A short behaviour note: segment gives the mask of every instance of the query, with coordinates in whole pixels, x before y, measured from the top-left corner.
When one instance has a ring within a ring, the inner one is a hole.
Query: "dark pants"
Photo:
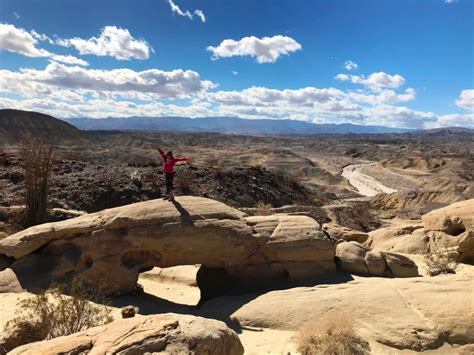
[[[173,189],[173,185],[174,173],[167,173],[169,172],[165,173],[166,192],[168,195]]]

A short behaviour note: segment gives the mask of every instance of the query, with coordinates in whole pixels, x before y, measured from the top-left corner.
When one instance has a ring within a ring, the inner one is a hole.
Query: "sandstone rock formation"
[[[432,211],[422,216],[422,221],[404,226],[397,226],[379,229],[369,233],[369,238],[366,242],[365,245],[376,251],[390,251],[413,254],[425,254],[437,249],[444,248],[449,248],[454,250],[458,255],[458,261],[471,264],[474,263],[474,199],[457,202],[446,207]]]
[[[474,304],[472,300],[472,290],[474,286],[474,269],[469,265],[461,265],[456,274],[439,277],[405,278],[354,277],[354,280],[336,284],[323,284],[310,287],[301,287],[269,292],[242,304],[232,297],[222,297],[211,300],[203,306],[203,313],[207,310],[211,314],[227,312],[243,326],[295,330],[306,322],[319,319],[322,314],[335,309],[351,315],[355,323],[357,331],[364,339],[371,340],[396,348],[374,353],[387,354],[394,354],[403,349],[417,350],[438,349],[443,343],[458,344],[474,343]]]
[[[326,223],[321,227],[334,239],[342,239],[346,241],[355,241],[360,243],[364,243],[368,239],[368,235],[367,233],[355,230],[332,223]]]
[[[75,354],[82,353],[105,354],[138,354],[151,353],[211,355],[209,354],[218,354],[241,355],[245,351],[236,333],[229,328],[222,322],[188,315],[163,314],[150,316],[124,319],[107,325],[93,328],[67,336],[45,341],[28,344],[15,349],[9,354],[22,354],[26,355],[41,354]]]
[[[258,282],[271,279],[298,279],[312,277],[335,270],[333,245],[314,219],[304,216],[275,215],[247,217],[241,212],[217,201],[196,197],[182,196],[173,203],[162,200],[153,200],[102,211],[64,221],[35,226],[8,237],[0,241],[0,254],[15,258],[11,268],[24,288],[32,289],[48,287],[52,281],[62,282],[77,277],[92,286],[121,293],[131,292],[136,285],[139,273],[151,269],[155,266],[162,267],[201,264],[205,270],[216,270],[243,282]],[[198,285],[202,288],[206,285],[205,281]]]
[[[349,242],[339,242],[336,246],[336,258],[341,268],[349,273],[364,276],[407,277],[414,277],[419,276],[416,264],[408,258],[399,254],[388,252],[382,252],[372,251],[365,246],[355,241]]]

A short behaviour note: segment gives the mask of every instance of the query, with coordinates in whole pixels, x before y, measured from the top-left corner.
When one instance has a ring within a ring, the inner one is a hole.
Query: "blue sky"
[[[77,0],[0,0],[0,107],[41,111],[59,117],[85,116],[98,118],[136,115],[151,116],[237,116],[247,118],[286,118],[328,123],[377,124],[402,127],[474,126],[474,0],[340,0],[300,1],[272,0],[109,0],[105,1]]]

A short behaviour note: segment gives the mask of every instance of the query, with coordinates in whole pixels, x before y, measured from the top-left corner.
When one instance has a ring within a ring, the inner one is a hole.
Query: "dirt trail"
[[[377,163],[369,163],[367,164],[360,164],[348,165],[343,169],[342,176],[346,178],[352,186],[356,188],[361,195],[372,197],[380,193],[392,193],[398,191],[384,185],[377,180],[372,177],[362,173],[360,169],[375,165]]]

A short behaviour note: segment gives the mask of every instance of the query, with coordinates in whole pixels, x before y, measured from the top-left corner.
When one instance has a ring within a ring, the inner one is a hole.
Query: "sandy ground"
[[[197,270],[197,266],[179,266],[177,267],[161,270],[157,267],[148,273],[141,275],[139,282],[143,286],[146,293],[154,295],[164,300],[183,305],[194,306],[199,302],[200,294],[199,289],[191,284],[195,279]],[[297,354],[296,345],[293,341],[294,332],[285,330],[251,327],[242,326],[239,330],[238,335],[245,349],[245,354],[251,355],[268,354]]]
[[[342,176],[346,178],[352,186],[356,188],[360,194],[366,196],[371,197],[376,195],[380,193],[392,193],[398,191],[384,185],[372,177],[362,173],[361,169],[374,165],[375,164],[362,164],[348,165],[343,169]]]
[[[142,274],[139,281],[144,287],[145,294],[137,297],[123,297],[114,302],[113,315],[116,319],[120,317],[120,307],[129,304],[140,305],[140,314],[146,315],[166,312],[185,313],[198,315],[203,312],[194,308],[200,298],[199,289],[193,284],[198,266],[182,266],[177,268],[162,269],[156,268],[150,272]],[[298,354],[296,345],[294,341],[295,332],[290,330],[274,329],[241,325],[236,320],[235,329],[245,349],[245,354]],[[23,291],[22,293],[0,293],[0,329],[4,326],[6,322],[14,317],[16,305],[21,300],[32,295]],[[367,338],[370,344],[372,354],[416,354],[417,352],[409,350],[399,350],[379,343]],[[458,348],[445,344],[441,348],[425,351],[426,354],[459,354]],[[248,296],[235,296],[242,308],[246,306]],[[460,265],[458,275],[464,275],[471,267],[467,265]],[[360,280],[364,282],[364,278],[354,276],[355,281]],[[231,314],[226,320],[234,321]],[[238,312],[238,308],[234,308],[232,312]],[[217,312],[223,311],[216,307]]]

